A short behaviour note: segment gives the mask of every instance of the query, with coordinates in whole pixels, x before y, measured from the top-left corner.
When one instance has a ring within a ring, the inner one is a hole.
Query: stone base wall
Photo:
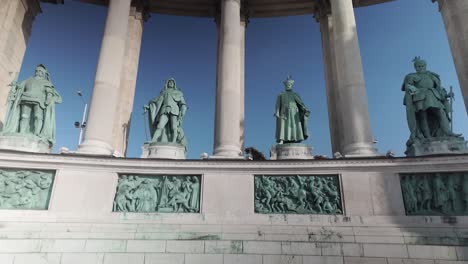
[[[97,158],[81,156],[31,154],[2,151],[0,155],[0,168],[55,170],[55,176],[48,210],[0,210],[0,264],[33,263],[88,264],[216,263],[344,263],[412,263],[451,264],[468,262],[468,216],[405,216],[399,173],[468,171],[468,156],[388,159],[384,158],[300,161],[268,161],[264,162],[204,160],[167,161],[135,159]],[[309,175],[339,174],[344,215],[258,214],[254,212],[254,175],[294,174]],[[200,213],[133,213],[112,211],[119,174],[135,174],[202,175]]]

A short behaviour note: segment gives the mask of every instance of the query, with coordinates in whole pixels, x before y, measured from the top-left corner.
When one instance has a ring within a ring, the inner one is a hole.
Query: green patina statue
[[[408,126],[410,131],[410,137],[407,143],[408,148],[415,143],[422,141],[427,141],[439,138],[458,138],[462,134],[456,134],[451,131],[451,104],[450,99],[454,97],[452,92],[447,93],[446,89],[441,86],[441,81],[438,74],[426,70],[426,62],[418,56],[413,61],[416,72],[406,75],[401,90],[405,92],[404,101],[406,108]]]
[[[288,79],[284,81],[285,90],[277,97],[276,106],[276,110],[274,115],[276,118],[276,141],[278,144],[289,143],[300,143],[308,138],[307,123],[307,119],[311,113],[307,108],[298,94],[292,91],[292,87],[295,81],[288,75]]]
[[[55,119],[55,104],[60,104],[63,100],[54,87],[50,80],[50,76],[45,66],[41,64],[36,67],[34,76],[26,80],[19,83],[13,82],[12,87],[9,93],[7,101],[7,110],[5,126],[1,134],[20,134],[26,136],[34,136],[47,141],[52,145],[55,143],[56,130]]]
[[[151,212],[184,213],[192,213],[200,211],[200,200],[201,180],[200,176],[190,176],[186,175],[180,176],[152,175],[153,176],[143,175],[122,175],[119,177],[116,195],[114,201],[113,212],[132,212],[147,213]]]
[[[164,87],[159,96],[152,99],[148,104],[144,106],[144,110],[149,112],[149,121],[150,133],[152,137],[151,143],[169,143],[178,144],[186,147],[187,142],[182,128],[183,118],[186,112],[187,108],[183,94],[176,86],[175,79],[171,78],[166,81],[166,82]]]

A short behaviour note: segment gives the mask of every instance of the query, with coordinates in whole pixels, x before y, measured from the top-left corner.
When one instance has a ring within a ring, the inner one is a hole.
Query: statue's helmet
[[[291,75],[288,75],[287,79],[283,82],[285,86],[287,85],[291,85],[291,87],[294,83],[294,80],[293,80]]]

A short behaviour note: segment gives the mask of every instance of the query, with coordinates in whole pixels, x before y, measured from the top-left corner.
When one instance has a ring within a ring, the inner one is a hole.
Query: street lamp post
[[[79,95],[84,105],[83,116],[82,114],[82,119],[81,123],[79,122],[75,122],[75,127],[80,129],[78,144],[79,145],[82,143],[83,139],[84,130],[86,126],[87,109],[88,105],[83,97],[82,91],[80,89],[78,92],[77,90],[78,97]]]

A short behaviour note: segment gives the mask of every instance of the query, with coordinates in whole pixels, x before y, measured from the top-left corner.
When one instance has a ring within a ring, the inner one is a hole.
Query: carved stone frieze
[[[287,175],[283,176],[263,175],[255,175],[255,212],[269,214],[343,214],[339,181],[338,175],[322,175],[318,176],[310,175]]]
[[[119,176],[117,189],[114,201],[113,208],[113,212],[131,212],[148,213],[153,212],[176,213],[200,213],[200,205],[201,175],[190,175],[139,175],[127,174]]]
[[[468,172],[449,172],[447,173],[410,173],[400,174],[401,186],[404,201],[405,209],[407,215],[468,215]]]
[[[51,171],[29,170],[21,169],[0,169],[0,209],[24,209],[47,210],[50,198],[53,183],[55,175],[55,172]]]

